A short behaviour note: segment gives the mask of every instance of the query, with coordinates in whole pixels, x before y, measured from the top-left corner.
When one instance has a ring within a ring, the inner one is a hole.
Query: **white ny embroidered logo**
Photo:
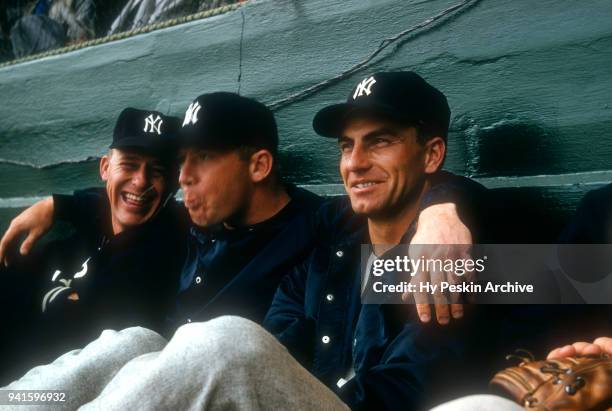
[[[199,102],[195,101],[189,106],[186,112],[183,124],[182,125],[183,127],[191,123],[191,124],[195,124],[198,120],[198,113],[201,108]]]
[[[153,114],[150,114],[145,120],[145,124],[144,131],[147,132],[157,132],[158,135],[161,135],[161,126],[163,122],[163,121],[159,115],[155,118],[154,119]]]
[[[370,77],[361,81],[358,85],[353,95],[353,99],[355,100],[356,98],[362,96],[365,92],[366,96],[371,94],[371,88],[376,82],[376,81],[373,76]]]

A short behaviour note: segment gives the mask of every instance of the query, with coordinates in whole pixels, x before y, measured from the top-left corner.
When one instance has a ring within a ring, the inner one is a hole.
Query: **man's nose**
[[[183,187],[188,186],[193,184],[193,175],[191,172],[191,168],[188,161],[184,161],[180,166],[179,181],[180,186]]]
[[[144,188],[148,187],[151,183],[151,176],[144,165],[135,171],[132,176],[132,184],[137,187]]]
[[[370,166],[370,159],[368,151],[360,145],[355,145],[351,151],[346,163],[348,171],[353,172],[367,170]]]

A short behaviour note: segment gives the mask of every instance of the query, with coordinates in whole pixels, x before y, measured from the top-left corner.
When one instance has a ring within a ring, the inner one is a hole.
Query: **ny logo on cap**
[[[371,94],[371,88],[376,82],[376,81],[373,76],[370,77],[361,81],[358,85],[354,92],[353,97],[354,101],[357,97],[361,97],[365,92],[366,96]]]
[[[201,105],[196,101],[189,106],[186,112],[184,120],[182,127],[191,123],[191,124],[195,124],[198,120],[198,113],[201,108]]]
[[[163,122],[163,121],[159,115],[158,114],[156,118],[154,118],[152,113],[145,119],[145,123],[144,132],[157,132],[158,135],[161,135],[161,126]]]

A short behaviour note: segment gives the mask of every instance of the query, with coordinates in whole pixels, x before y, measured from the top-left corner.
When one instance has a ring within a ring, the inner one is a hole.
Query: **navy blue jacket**
[[[313,230],[319,235],[311,256],[282,280],[263,325],[280,340],[299,361],[354,409],[412,409],[422,405],[427,392],[434,390],[434,381],[442,364],[446,363],[450,366],[463,356],[465,349],[461,336],[463,331],[450,327],[422,326],[411,312],[415,307],[396,305],[360,305],[360,257],[361,244],[369,243],[366,220],[352,212],[348,198],[342,197],[328,201],[318,212]],[[431,202],[443,202],[447,196],[455,201],[460,193],[455,188],[463,190],[462,220],[469,221],[476,217],[466,215],[467,202],[485,197],[487,193],[483,187],[469,180],[444,173],[442,177],[445,184],[436,186],[425,196],[423,208]],[[414,232],[413,226],[404,237],[403,242],[409,242]],[[340,388],[337,383],[341,378],[349,381]],[[356,375],[350,379],[353,370]]]
[[[514,364],[506,361],[505,356],[518,348],[528,349],[541,358],[552,348],[570,342],[590,339],[605,334],[610,328],[609,309],[596,306],[570,306],[550,305],[532,306],[494,305],[467,307],[465,318],[443,327],[433,324],[423,324],[417,319],[414,305],[362,305],[360,299],[360,260],[361,244],[369,242],[366,221],[353,213],[347,198],[338,198],[327,202],[318,212],[314,229],[318,234],[317,243],[309,258],[283,279],[263,325],[280,340],[299,361],[353,409],[424,409],[461,396],[486,392],[489,379],[499,370]],[[483,187],[465,179],[445,174],[446,184],[436,186],[436,192],[427,194],[425,201],[441,202],[447,195],[460,204],[461,217],[473,231],[477,242],[496,235],[485,233],[487,192]],[[408,243],[415,230],[412,226],[401,241]],[[338,381],[342,378],[349,381],[339,388]]]
[[[251,226],[228,229],[222,225],[203,230],[191,226],[187,254],[180,279],[177,307],[172,319],[171,330],[181,324],[193,321],[203,321],[221,315],[238,315],[260,323],[269,308],[274,293],[282,278],[290,269],[307,256],[312,246],[313,239],[309,228],[312,215],[318,208],[322,201],[320,197],[303,189],[288,185],[287,190],[291,200],[282,210],[268,220]]]
[[[287,190],[291,200],[278,214],[260,224],[228,230],[222,224],[201,230],[192,225],[182,204],[171,202],[151,221],[115,236],[110,235],[110,212],[105,193],[102,189],[79,190],[72,196],[55,196],[56,218],[70,221],[84,237],[92,258],[89,264],[94,273],[83,281],[74,282],[83,298],[81,305],[87,304],[98,320],[111,328],[132,325],[147,326],[170,337],[181,324],[193,321],[203,321],[221,315],[239,315],[258,322],[262,321],[282,276],[299,261],[303,259],[313,244],[309,229],[310,218],[320,205],[322,199],[313,193],[288,185]],[[58,311],[65,313],[72,303],[68,302]]]
[[[65,297],[54,300],[66,302],[55,307],[49,303],[49,315],[58,310],[58,316],[65,315],[66,311],[74,311],[86,316],[89,327],[118,329],[139,324],[158,331],[163,329],[166,315],[176,294],[180,268],[184,258],[187,230],[187,218],[181,206],[171,201],[146,223],[125,230],[116,236],[112,234],[110,206],[104,189],[77,190],[73,196],[54,196],[55,215],[58,220],[68,221],[74,225],[81,241],[74,246],[73,264],[62,267],[58,278],[72,279],[69,287],[78,293],[79,301],[65,301]],[[80,271],[87,259],[87,274],[80,278],[74,278],[74,273]],[[59,285],[57,278],[51,285]]]

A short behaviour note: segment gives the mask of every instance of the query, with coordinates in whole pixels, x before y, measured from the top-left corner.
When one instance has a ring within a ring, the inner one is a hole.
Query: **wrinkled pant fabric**
[[[20,379],[3,388],[9,390],[58,390],[66,392],[66,403],[49,404],[48,407],[40,405],[27,406],[27,404],[11,406],[3,405],[2,409],[21,411],[28,409],[39,410],[47,409],[58,410],[73,410],[97,397],[120,369],[130,360],[146,353],[163,349],[166,343],[165,339],[153,331],[138,327],[117,331],[105,330],[100,337],[82,349],[74,350],[63,355],[50,364],[36,367],[32,369]]]
[[[255,323],[238,317],[225,316],[203,323],[193,323],[180,327],[169,342],[153,331],[138,326],[118,331],[105,330],[98,339],[81,349],[66,353],[50,364],[34,368],[20,379],[3,388],[13,390],[61,390],[67,392],[67,401],[60,405],[2,406],[2,410],[121,410],[132,409],[155,410],[228,410],[290,409],[301,410],[348,410],[347,406],[332,392],[301,366],[275,338]],[[431,411],[477,411],[481,410],[512,411],[523,409],[509,400],[491,395],[475,395],[458,399],[436,407]]]
[[[83,349],[69,352],[48,365],[34,368],[19,380],[3,389],[67,390],[68,401],[61,407],[49,406],[49,410],[121,410],[132,409],[155,410],[214,410],[227,409],[248,410],[271,409],[322,410],[348,410],[347,406],[331,391],[300,365],[276,339],[256,323],[237,317],[225,316],[203,323],[192,323],[180,327],[168,343],[153,331],[137,327],[119,331],[104,331],[100,337]],[[27,410],[25,406],[14,406],[15,410]],[[38,411],[46,408],[41,406],[31,406]]]

